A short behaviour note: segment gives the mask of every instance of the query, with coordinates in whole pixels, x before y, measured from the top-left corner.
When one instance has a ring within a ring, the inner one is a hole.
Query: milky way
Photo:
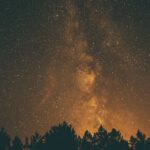
[[[147,17],[145,10],[148,2],[143,3],[141,2],[134,3],[126,1],[122,2],[110,0],[93,1],[89,0],[85,2],[68,0],[59,2],[51,1],[32,3],[29,6],[27,3],[5,4],[4,13],[7,9],[13,10],[18,6],[12,26],[12,30],[4,24],[8,24],[6,19],[1,31],[7,32],[5,39],[9,46],[2,42],[1,49],[5,49],[1,53],[2,64],[1,75],[1,106],[8,109],[9,108],[8,112],[3,111],[1,117],[1,126],[6,126],[12,135],[17,134],[23,136],[30,135],[36,130],[43,134],[47,130],[53,125],[66,121],[72,124],[78,134],[82,136],[87,129],[93,134],[101,124],[109,130],[114,127],[121,131],[123,135],[127,138],[132,134],[136,133],[137,129],[142,129],[145,133],[150,134],[150,127],[149,109],[150,105],[149,98],[150,98],[149,91],[149,46],[147,40],[149,35],[147,31],[148,29],[146,25]],[[26,12],[17,13],[22,10],[25,4]],[[139,19],[143,15],[144,19],[138,24]],[[142,11],[136,16],[134,15],[139,11]],[[142,31],[138,32],[141,27]],[[10,37],[14,40],[11,42]],[[9,12],[7,17],[9,18]]]

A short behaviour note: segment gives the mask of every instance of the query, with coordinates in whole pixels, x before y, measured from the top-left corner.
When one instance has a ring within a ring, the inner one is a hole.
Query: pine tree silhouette
[[[19,137],[17,135],[12,142],[12,146],[11,150],[23,150],[23,145]]]
[[[0,131],[0,150],[150,150],[150,138],[146,138],[145,134],[143,134],[139,129],[137,132],[136,136],[131,136],[129,142],[124,139],[120,132],[113,128],[110,132],[107,132],[107,130],[101,126],[99,128],[97,132],[96,132],[92,135],[89,131],[85,131],[85,132],[82,138],[78,136],[77,135],[71,125],[65,122],[64,123],[54,126],[43,136],[39,135],[37,132],[33,135],[31,137],[29,141],[29,137],[25,139],[25,143],[23,144],[20,138],[17,135],[12,141],[7,133],[3,127]]]
[[[150,150],[150,138],[147,138],[146,142],[145,143],[145,150]]]
[[[74,130],[71,125],[70,125],[65,122],[64,123],[59,125],[60,126],[55,126],[51,128],[51,130],[47,133],[46,134],[44,138],[45,140],[45,146],[46,144],[45,149],[47,150],[51,149],[56,150],[77,150],[79,142],[78,139],[77,135],[76,135]]]
[[[10,148],[10,137],[7,133],[4,128],[1,128],[0,133],[0,150],[9,150]]]
[[[41,141],[42,139],[41,134],[40,136],[37,132],[31,137],[30,150],[40,150],[42,147],[42,142]]]
[[[98,130],[99,131],[95,133],[93,139],[93,146],[94,150],[104,149],[102,150],[104,150],[108,148],[108,134],[106,130],[107,129],[104,129],[101,125]]]
[[[82,139],[81,145],[81,149],[84,150],[91,150],[92,149],[92,145],[93,139],[92,135],[88,130],[86,131],[85,132],[85,133]]]

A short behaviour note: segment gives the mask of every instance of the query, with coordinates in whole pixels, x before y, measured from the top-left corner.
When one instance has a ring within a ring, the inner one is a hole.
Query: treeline
[[[109,132],[107,132],[107,130],[101,126],[100,127],[97,132],[92,135],[89,131],[85,131],[85,133],[83,137],[82,138],[77,135],[71,125],[65,122],[57,126],[52,127],[44,136],[42,136],[37,133],[35,133],[30,139],[28,138],[27,137],[23,143],[20,138],[17,136],[13,139],[11,141],[11,139],[7,132],[2,128],[0,131],[0,150],[150,150],[150,138],[146,138],[146,137],[142,132],[138,130],[136,136],[131,136],[130,140],[128,141],[124,139],[120,132],[115,129],[113,129]]]

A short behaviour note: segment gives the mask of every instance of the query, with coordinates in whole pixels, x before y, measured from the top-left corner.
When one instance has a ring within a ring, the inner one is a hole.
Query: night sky
[[[127,139],[130,135],[136,133],[137,129],[141,129],[145,134],[150,135],[150,39],[150,0],[54,0],[2,0],[0,3],[0,127],[5,127],[12,136],[17,135],[23,137],[30,136],[36,131],[42,134],[48,130],[53,125],[66,121],[72,124],[79,135],[82,135],[86,129],[94,133],[101,124],[108,130],[114,127],[120,130]]]

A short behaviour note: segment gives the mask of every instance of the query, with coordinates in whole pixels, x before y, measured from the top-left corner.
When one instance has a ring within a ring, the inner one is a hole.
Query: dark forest
[[[129,141],[125,140],[119,131],[114,128],[109,132],[102,126],[100,126],[97,132],[92,135],[88,130],[86,131],[85,132],[82,138],[76,134],[76,133],[73,127],[69,124],[65,122],[64,123],[51,127],[51,129],[42,136],[38,133],[37,132],[29,138],[27,137],[26,136],[25,141],[21,141],[21,139],[17,136],[13,138],[15,139],[11,139],[9,135],[5,130],[4,128],[1,128],[0,133],[0,150],[150,150],[150,138],[145,136],[140,130],[138,130],[136,136],[131,136]]]

